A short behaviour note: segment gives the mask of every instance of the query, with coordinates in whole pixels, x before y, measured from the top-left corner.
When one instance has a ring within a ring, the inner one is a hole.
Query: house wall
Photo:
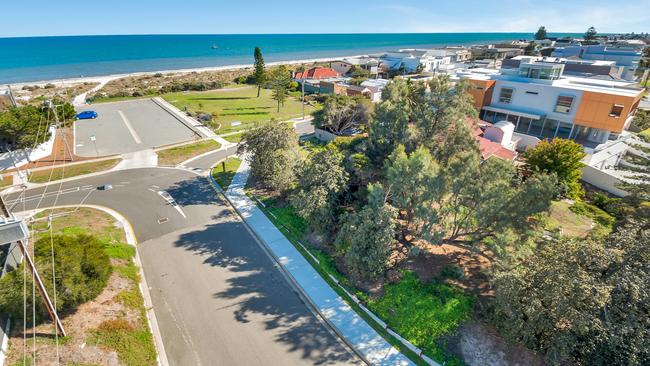
[[[530,83],[507,80],[497,80],[490,105],[497,107],[531,113],[544,115],[548,118],[571,123],[574,119],[581,103],[583,91],[555,86],[550,84]],[[561,113],[555,112],[555,108],[559,95],[574,97],[571,109],[568,113]],[[502,88],[513,88],[513,94],[510,104],[500,102],[499,98]],[[526,92],[538,93],[532,94]]]
[[[469,90],[469,94],[473,97],[474,101],[474,105],[476,109],[480,111],[485,105],[489,105],[491,101],[494,89],[494,85],[496,84],[496,80],[477,80],[469,79],[470,83],[475,87]]]
[[[602,129],[616,132],[620,132],[624,129],[627,118],[633,110],[633,106],[637,104],[640,97],[641,93],[636,97],[623,96],[587,91],[585,91],[575,117],[575,122],[580,125]],[[614,104],[619,104],[624,106],[623,111],[620,117],[614,117],[609,115]]]
[[[335,61],[330,63],[330,67],[336,71],[340,74],[343,75],[347,74],[352,67],[353,65],[349,63],[345,62],[337,61]]]
[[[586,182],[596,187],[606,191],[612,194],[622,197],[629,195],[629,193],[617,187],[622,183],[618,178],[607,173],[603,171],[597,169],[591,166],[586,166],[582,168],[582,175],[581,179]]]

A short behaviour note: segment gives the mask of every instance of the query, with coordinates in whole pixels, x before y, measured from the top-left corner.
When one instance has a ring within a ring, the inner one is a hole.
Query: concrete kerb
[[[213,166],[210,170],[208,178],[211,185],[216,192],[221,194],[226,200],[234,212],[239,216],[241,221],[246,229],[252,236],[271,260],[276,263],[280,272],[297,294],[317,317],[322,321],[333,334],[346,344],[349,349],[366,364],[372,365],[347,339],[320,311],[316,305],[309,297],[288,270],[283,266],[281,261],[271,250],[268,246],[255,232],[244,219],[218,184],[212,175]],[[215,165],[219,163],[218,161]]]
[[[404,338],[392,329],[382,320],[375,314],[363,305],[363,304],[356,296],[351,293],[342,285],[338,279],[331,274],[327,273],[330,278],[336,285],[340,289],[351,299],[356,303],[363,312],[367,315],[378,325],[396,339],[403,345],[416,354],[423,361],[432,366],[439,366],[441,365],[422,353],[423,351]],[[352,349],[354,349],[337,330],[334,325],[329,323],[310,300],[310,303],[318,313],[336,332]],[[210,180],[212,185],[217,187],[216,189],[223,195],[230,204],[234,207],[228,198],[214,180],[210,171]],[[317,263],[321,263],[300,241],[296,241],[303,250]],[[291,230],[285,226],[281,224],[290,234]],[[254,199],[265,207],[255,196]],[[248,225],[242,217],[242,220],[247,227]],[[264,243],[262,239],[257,239],[262,243]],[[355,348],[355,353],[359,354],[359,353]],[[263,210],[268,214],[272,214]],[[279,260],[274,257],[277,262]],[[361,358],[368,362],[363,357]],[[301,290],[300,286],[296,284]],[[254,230],[248,230],[252,232]]]
[[[44,210],[58,208],[71,208],[84,207],[96,209],[104,212],[110,215],[120,223],[124,229],[127,243],[135,247],[135,256],[134,260],[139,269],[139,273],[141,280],[139,284],[139,290],[143,296],[147,319],[148,326],[154,338],[154,342],[157,352],[157,364],[160,366],[169,366],[169,364],[155,314],[150,294],[139,253],[137,249],[137,239],[132,226],[126,218],[118,212],[105,206],[84,204],[82,205],[61,205],[54,207],[40,209],[34,212],[39,212]]]

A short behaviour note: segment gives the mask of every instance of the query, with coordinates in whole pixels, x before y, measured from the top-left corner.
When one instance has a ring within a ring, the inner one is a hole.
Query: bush
[[[97,238],[87,235],[58,235],[53,237],[53,245],[55,257],[57,311],[69,311],[81,304],[93,299],[103,290],[111,273],[112,269],[108,255],[104,250],[104,246]],[[11,272],[0,280],[0,312],[19,318],[23,318],[23,269],[21,264],[17,269]],[[36,241],[34,248],[34,260],[42,280],[49,294],[53,296],[52,280],[53,276],[50,237],[45,237]],[[48,316],[40,299],[35,302],[38,310],[36,322]],[[28,289],[32,286],[31,275],[26,280]],[[32,308],[31,297],[27,298],[27,309]],[[31,323],[31,310],[27,316]]]
[[[155,73],[153,76],[153,77],[158,78],[164,77],[163,76],[163,74],[161,73]]]
[[[570,210],[576,214],[586,216],[591,218],[598,223],[606,227],[611,228],[615,222],[615,218],[595,205],[591,205],[582,201],[577,201],[574,205],[570,206]]]
[[[51,83],[48,83],[44,85],[44,89],[50,89],[55,88],[55,85]]]

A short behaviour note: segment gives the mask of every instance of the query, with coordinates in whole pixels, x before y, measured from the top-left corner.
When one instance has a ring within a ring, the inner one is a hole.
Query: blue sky
[[[582,32],[592,24],[601,32],[650,32],[650,0],[607,0],[515,0],[479,1],[457,0],[369,1],[331,0],[327,1],[229,0],[109,0],[105,1],[81,0],[7,0],[2,6],[2,21],[0,36],[67,35],[90,34],[155,34],[300,33],[446,32],[532,32],[540,25],[545,25],[549,31],[566,32]]]

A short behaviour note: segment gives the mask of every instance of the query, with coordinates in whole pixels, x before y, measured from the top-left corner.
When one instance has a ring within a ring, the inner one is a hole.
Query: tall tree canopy
[[[260,95],[261,88],[265,85],[266,81],[266,76],[265,65],[261,49],[259,47],[255,47],[254,52],[254,72],[253,76],[255,84],[258,88],[257,95],[258,98]]]
[[[327,98],[324,103],[323,108],[313,113],[315,126],[319,128],[327,130],[335,134],[339,134],[347,130],[356,129],[367,125],[370,113],[370,102],[367,98],[361,97],[356,97],[352,98],[345,95],[335,95]]]
[[[279,192],[283,192],[292,188],[295,181],[295,167],[301,159],[300,150],[298,143],[298,136],[292,127],[285,124],[273,122],[244,133],[242,140],[238,148],[238,153],[246,155],[251,167],[251,174],[262,184]]]
[[[529,347],[542,353],[551,364],[620,365],[647,365],[650,360],[650,231],[640,223],[632,223],[622,227],[603,242],[590,238],[577,238],[545,241],[540,243],[538,249],[519,264],[497,274],[495,281],[496,295],[494,306],[494,319],[501,332],[510,340],[522,342]]]
[[[8,110],[0,112],[0,143],[8,144],[7,148],[12,150],[17,149],[31,148],[36,144],[46,141],[49,137],[49,133],[48,129],[50,125],[46,112],[39,108],[34,106],[25,106],[23,107],[15,107]]]
[[[582,189],[579,181],[582,173],[581,169],[584,165],[581,161],[586,155],[582,146],[571,140],[555,138],[549,142],[544,140],[539,143],[533,148],[526,151],[523,155],[528,170],[556,174],[560,188],[560,193],[571,198],[578,198],[582,193]]]
[[[534,38],[537,40],[542,40],[547,38],[547,31],[545,27],[546,26],[540,26],[536,33],[535,32]]]
[[[590,40],[595,40],[597,35],[597,32],[595,28],[596,27],[590,26],[584,35],[584,39],[587,40],[592,41]]]
[[[336,243],[340,251],[344,253],[344,258],[351,271],[356,277],[364,279],[373,279],[381,275],[387,266],[392,244],[394,242],[396,210],[386,202],[386,191],[378,184],[369,184],[368,189],[368,202],[359,212],[346,214],[342,219],[343,225],[338,235]]]
[[[335,149],[327,149],[313,155],[298,167],[297,190],[290,195],[289,200],[299,215],[307,220],[312,228],[325,232],[332,230],[335,223],[336,206],[340,194],[346,189],[349,176],[343,165],[344,155]]]

